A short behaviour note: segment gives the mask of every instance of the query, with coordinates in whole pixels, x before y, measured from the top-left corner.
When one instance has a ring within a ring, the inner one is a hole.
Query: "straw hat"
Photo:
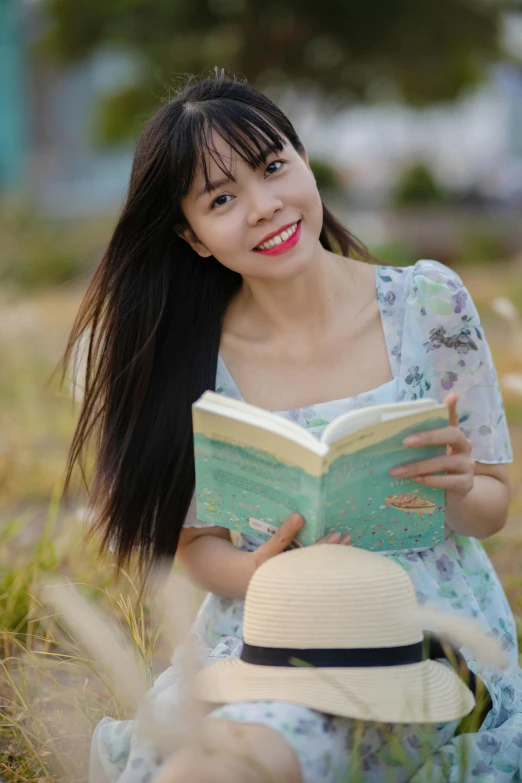
[[[418,607],[413,585],[405,570],[391,559],[359,548],[325,544],[288,551],[268,560],[254,574],[247,591],[244,614],[244,642],[241,658],[221,660],[202,670],[193,680],[192,687],[196,696],[205,702],[224,703],[258,700],[287,701],[339,716],[384,722],[444,722],[464,716],[473,709],[476,699],[449,665],[423,658],[423,630],[437,617],[442,635],[446,623],[451,636],[457,626],[465,644],[467,621],[426,609],[428,625],[423,622],[423,607]],[[471,646],[484,650],[494,642],[474,628],[470,633]]]

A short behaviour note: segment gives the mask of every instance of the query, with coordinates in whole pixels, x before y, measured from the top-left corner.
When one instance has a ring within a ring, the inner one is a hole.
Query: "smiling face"
[[[254,168],[239,156],[221,136],[214,132],[212,138],[213,154],[206,157],[208,179],[215,187],[210,193],[205,186],[205,177],[202,164],[198,169],[190,191],[181,204],[184,215],[190,227],[182,235],[201,257],[213,256],[223,265],[245,277],[268,278],[282,278],[295,275],[312,263],[319,247],[319,236],[322,230],[323,214],[321,199],[305,153],[301,154],[285,138],[283,150],[268,151],[265,160]],[[259,251],[255,249],[269,236],[279,233],[287,228],[281,239],[273,239],[270,244],[276,246]]]

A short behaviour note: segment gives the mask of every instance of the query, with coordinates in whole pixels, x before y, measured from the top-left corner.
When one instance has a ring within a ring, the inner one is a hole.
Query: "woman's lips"
[[[293,235],[279,245],[266,249],[255,249],[253,251],[264,255],[273,256],[279,255],[286,252],[295,246],[299,240],[301,232],[301,220],[298,220],[297,228]]]

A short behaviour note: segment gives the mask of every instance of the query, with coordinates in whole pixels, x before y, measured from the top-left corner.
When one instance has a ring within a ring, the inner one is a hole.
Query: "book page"
[[[443,410],[425,411],[412,417],[391,420],[347,436],[333,445],[327,458],[328,471],[324,483],[325,506],[325,534],[336,531],[351,535],[353,545],[376,551],[401,551],[431,547],[443,540],[445,497],[444,490],[419,485],[411,479],[389,476],[389,470],[398,465],[430,458],[445,453],[445,447],[431,447],[410,449],[402,444],[404,438],[416,432],[447,426],[447,407],[443,405]]]
[[[223,394],[207,391],[202,396],[195,404],[198,409],[215,411],[231,418],[257,425],[273,432],[284,434],[289,439],[298,443],[305,445],[317,453],[326,453],[324,449],[312,434],[296,423],[283,418],[270,411],[249,404],[243,401],[230,398]]]
[[[338,417],[327,426],[321,435],[321,441],[328,444],[332,444],[346,435],[390,418],[396,418],[439,407],[443,408],[444,406],[431,398],[427,399],[370,406],[348,412]]]
[[[320,498],[324,458],[303,445],[293,442],[281,434],[253,424],[229,418],[214,410],[205,410],[195,405],[193,409],[197,515],[200,520],[265,539],[293,512],[302,513],[306,524],[297,539],[304,545],[312,543],[319,537],[322,522],[320,518],[321,506]]]

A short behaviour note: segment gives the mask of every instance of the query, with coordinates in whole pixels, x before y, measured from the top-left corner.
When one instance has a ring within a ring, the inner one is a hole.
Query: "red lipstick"
[[[301,231],[301,220],[299,220],[294,234],[280,244],[266,249],[253,248],[255,252],[269,256],[275,256],[286,252],[295,246],[299,242]],[[273,233],[263,240],[260,244],[264,244],[269,239],[281,233],[286,229],[282,228],[277,232]]]

